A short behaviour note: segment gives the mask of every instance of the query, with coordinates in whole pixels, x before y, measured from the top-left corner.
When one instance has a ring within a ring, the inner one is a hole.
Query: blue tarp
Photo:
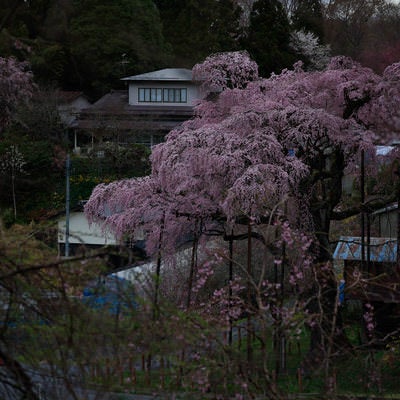
[[[397,240],[392,238],[388,238],[372,237],[368,246],[366,238],[364,242],[364,251],[365,259],[367,259],[368,249],[369,247],[370,261],[375,262],[384,262],[395,263],[397,255]],[[361,261],[362,249],[362,242],[360,237],[341,236],[338,242],[333,255],[333,259],[340,260],[345,260],[349,261],[353,260],[357,261]]]
[[[135,301],[135,297],[132,285],[129,281],[115,276],[110,275],[103,278],[98,282],[91,286],[85,288],[83,292],[83,302],[95,309],[108,309],[111,315],[115,315],[123,313],[137,307],[137,303]]]

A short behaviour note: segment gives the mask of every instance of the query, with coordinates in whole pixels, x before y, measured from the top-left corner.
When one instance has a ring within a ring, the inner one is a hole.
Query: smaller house
[[[398,234],[398,221],[399,211],[397,202],[389,204],[385,207],[374,212],[371,216],[371,220],[374,225],[378,231],[378,236],[384,236],[398,239],[397,238]]]
[[[75,130],[77,116],[81,110],[85,109],[91,106],[91,104],[83,93],[79,91],[62,91],[60,90],[56,92],[57,106],[58,112],[60,116],[61,121],[68,129],[74,133],[74,148],[76,152],[78,151],[77,138]]]
[[[87,108],[91,106],[91,104],[83,93],[79,91],[62,91],[60,90],[56,92],[57,106],[58,111],[62,122],[69,128],[73,128],[75,126],[77,114],[83,109]]]
[[[378,237],[373,237],[369,239],[369,243],[365,238],[363,243],[360,237],[341,236],[336,246],[333,257],[337,264],[341,264],[340,268],[343,272],[343,276],[346,282],[350,284],[359,279],[375,278],[379,276],[393,277],[396,271],[397,259],[397,240],[392,238]],[[366,291],[365,295],[370,298],[375,295]],[[400,292],[399,294],[399,303],[400,301]],[[362,255],[364,251],[364,258]]]
[[[374,307],[375,331],[376,337],[383,338],[398,330],[400,326],[400,274],[397,261],[397,240],[392,238],[373,237],[363,243],[360,237],[341,236],[336,246],[333,256],[334,261],[338,269],[342,271],[345,284],[345,299],[349,301],[357,301],[363,304],[370,304]]]
[[[100,249],[107,247],[106,255],[110,265],[111,269],[124,267],[122,266],[130,264],[136,261],[145,259],[144,242],[143,238],[138,235],[136,239],[128,243],[119,241],[112,233],[104,231],[100,225],[95,223],[90,224],[85,215],[82,209],[70,212],[68,223],[69,233],[67,237],[67,221],[65,215],[58,220],[58,250],[59,256],[65,256],[66,252],[66,243],[68,243],[68,255],[71,256],[82,254],[90,250]]]
[[[106,246],[117,246],[118,242],[114,235],[104,232],[98,224],[89,224],[89,223],[83,211],[74,211],[70,213],[69,220],[69,231],[68,240],[70,255],[74,255],[79,254],[80,250],[84,248],[89,249],[94,249]],[[66,235],[66,217],[62,217],[58,222],[58,242],[59,254],[61,255],[65,254],[65,246],[67,238]]]

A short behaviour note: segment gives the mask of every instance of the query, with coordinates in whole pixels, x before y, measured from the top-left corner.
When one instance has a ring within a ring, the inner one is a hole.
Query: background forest
[[[400,17],[399,6],[384,0],[283,0],[201,0],[40,0],[34,1],[12,0],[0,0],[0,55],[13,56],[30,63],[36,80],[43,85],[61,88],[65,90],[82,90],[94,100],[112,88],[118,88],[121,84],[119,78],[166,67],[190,67],[216,52],[246,49],[260,67],[262,76],[266,77],[272,72],[279,73],[284,67],[291,67],[300,57],[311,63],[317,52],[306,48],[314,43],[310,36],[306,41],[299,39],[299,32],[313,35],[320,45],[329,45],[332,55],[346,55],[379,72],[386,66],[398,59],[400,52],[400,34],[398,29]]]

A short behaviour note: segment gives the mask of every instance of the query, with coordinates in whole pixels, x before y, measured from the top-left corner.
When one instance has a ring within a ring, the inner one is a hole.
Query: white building
[[[193,117],[193,107],[200,98],[200,85],[192,80],[192,71],[188,69],[180,69],[171,68],[132,76],[121,79],[127,83],[127,89],[111,91],[88,108],[81,110],[77,119],[76,128],[78,135],[78,142],[75,147],[92,147],[103,142],[118,140],[118,144],[140,143],[150,147],[163,141],[167,133],[185,121]]]
[[[80,211],[78,212],[71,212],[69,216],[69,228],[68,243],[71,250],[70,254],[74,254],[78,253],[80,248],[97,248],[109,245],[114,246],[118,245],[118,241],[113,234],[105,232],[99,224],[89,224],[84,212]],[[58,220],[58,241],[59,255],[63,256],[65,254],[66,236],[66,216]]]
[[[188,69],[182,69],[170,68],[143,74],[135,75],[121,79],[129,83],[128,91],[129,93],[129,105],[135,106],[148,105],[146,106],[179,107],[193,107],[200,97],[199,85],[192,80],[192,71]]]

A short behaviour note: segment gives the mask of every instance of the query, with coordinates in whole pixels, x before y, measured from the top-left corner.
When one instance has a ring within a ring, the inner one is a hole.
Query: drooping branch
[[[36,392],[33,383],[31,379],[21,364],[15,359],[11,357],[9,353],[4,351],[0,347],[0,357],[4,363],[5,367],[10,373],[15,382],[15,385],[12,385],[14,390],[18,390],[22,394],[23,398],[30,400],[40,400],[40,398]],[[12,383],[10,381],[10,386]]]

